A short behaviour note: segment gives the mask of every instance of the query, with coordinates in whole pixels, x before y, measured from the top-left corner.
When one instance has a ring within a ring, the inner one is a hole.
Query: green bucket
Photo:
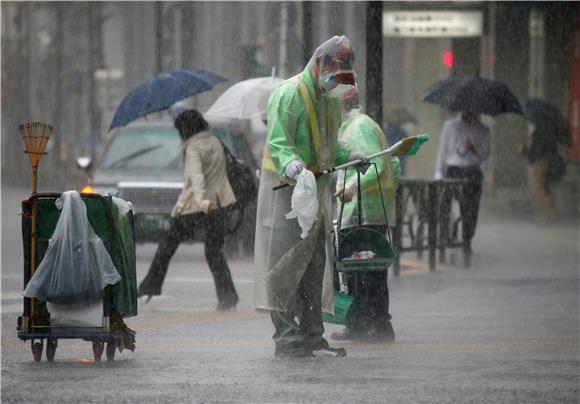
[[[345,294],[335,291],[333,304],[334,308],[334,316],[329,313],[323,312],[322,315],[322,319],[324,322],[345,325],[349,323],[353,318],[356,314],[356,305],[353,296]]]

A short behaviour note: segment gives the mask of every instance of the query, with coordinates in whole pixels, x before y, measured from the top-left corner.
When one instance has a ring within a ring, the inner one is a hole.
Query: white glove
[[[293,160],[286,166],[285,171],[285,176],[291,179],[295,179],[295,178],[302,170],[306,168],[306,167],[303,161],[299,160]]]
[[[359,172],[364,175],[368,169],[370,165],[370,160],[362,153],[357,151],[353,151],[348,155],[348,160],[349,162],[357,160],[361,160],[361,163],[356,166]]]
[[[357,193],[357,186],[356,182],[346,183],[346,188],[347,189],[343,190],[342,184],[338,187],[336,192],[333,196],[337,197],[343,202],[348,203],[346,202],[351,202]]]

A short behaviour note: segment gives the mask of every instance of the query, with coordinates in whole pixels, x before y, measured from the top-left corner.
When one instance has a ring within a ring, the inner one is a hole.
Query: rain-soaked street
[[[118,353],[114,362],[92,363],[91,343],[77,340],[59,341],[55,362],[33,362],[29,345],[16,339],[16,319],[21,310],[21,285],[22,251],[19,229],[19,201],[27,192],[3,188],[2,205],[2,402],[140,402],[381,402],[404,403],[411,402],[578,403],[580,387],[579,328],[579,223],[562,221],[548,226],[497,216],[484,208],[474,243],[474,255],[471,269],[439,265],[437,273],[429,273],[423,261],[416,261],[414,254],[407,254],[400,278],[390,277],[392,316],[397,338],[393,344],[347,344],[348,357],[337,359],[274,359],[271,320],[253,310],[253,267],[251,259],[229,260],[241,301],[236,312],[217,312],[213,285],[200,244],[182,246],[173,260],[162,295],[147,303],[139,299],[139,315],[126,321],[137,333],[137,350]],[[154,253],[154,245],[138,246],[138,280],[143,278]],[[340,327],[327,325],[325,337]]]

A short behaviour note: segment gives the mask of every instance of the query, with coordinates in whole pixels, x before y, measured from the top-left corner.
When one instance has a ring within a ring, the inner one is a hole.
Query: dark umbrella
[[[223,77],[207,71],[199,69],[181,69],[159,74],[141,84],[127,94],[118,108],[114,116],[109,130],[125,125],[130,122],[146,115],[168,108],[174,103],[201,92],[209,90],[216,84],[228,80]]]
[[[571,136],[566,119],[556,106],[546,101],[533,98],[525,100],[522,104],[523,113],[526,119],[538,127],[545,128],[544,132],[552,134],[557,141],[565,145],[569,145],[571,141]]]
[[[450,111],[466,111],[478,114],[487,114],[493,116],[504,113],[522,113],[519,101],[513,94],[505,84],[497,80],[484,79],[476,75],[474,76],[454,76],[446,79],[434,85],[427,90],[423,100],[424,101],[440,105]]]

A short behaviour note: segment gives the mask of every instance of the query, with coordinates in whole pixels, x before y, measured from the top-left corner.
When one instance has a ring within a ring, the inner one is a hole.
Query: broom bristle
[[[39,122],[28,122],[19,125],[20,132],[24,141],[25,151],[28,155],[33,166],[36,166],[45,152],[46,145],[51,135],[53,128],[51,125]]]

